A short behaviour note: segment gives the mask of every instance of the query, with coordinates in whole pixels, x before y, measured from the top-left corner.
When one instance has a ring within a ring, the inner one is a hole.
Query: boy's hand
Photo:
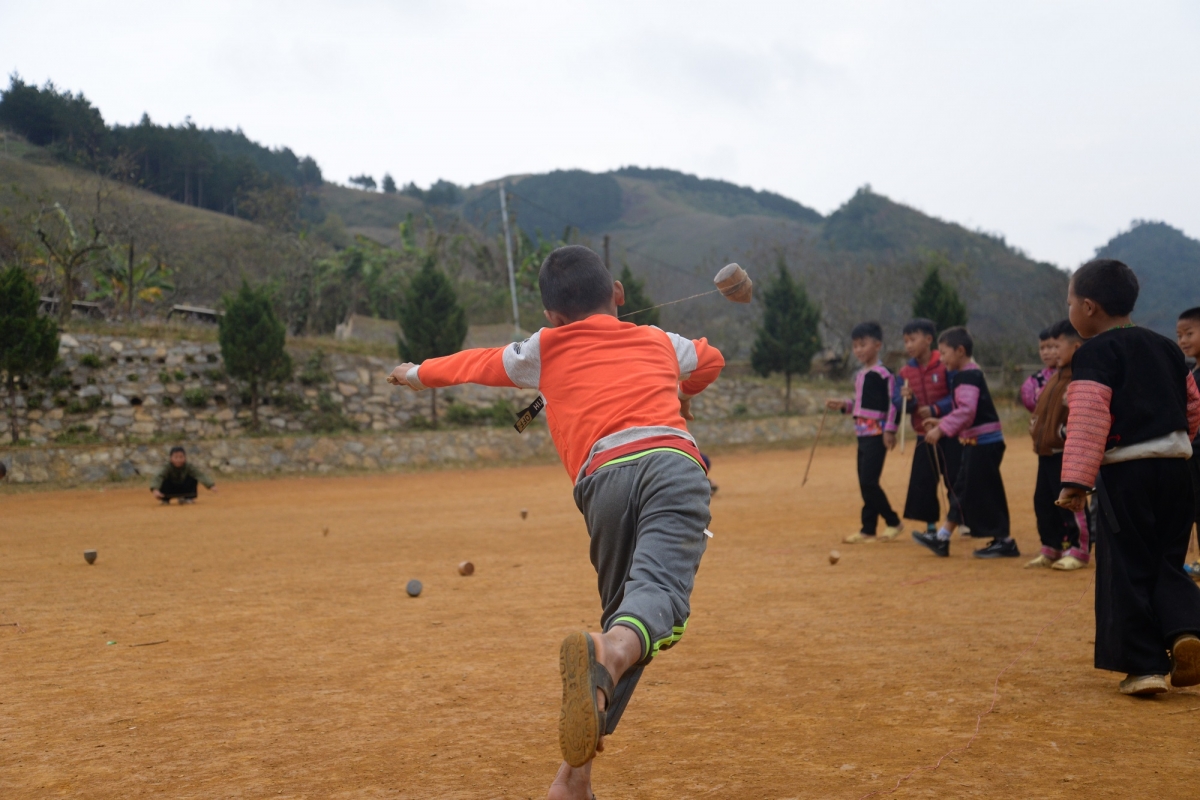
[[[694,417],[691,411],[691,405],[692,397],[683,395],[679,395],[680,405],[680,414],[685,421],[694,421]]]
[[[1055,501],[1055,505],[1069,510],[1073,512],[1083,511],[1085,505],[1086,493],[1083,489],[1077,487],[1065,486],[1060,491],[1059,498]]]
[[[391,372],[387,378],[388,383],[395,386],[406,386],[411,389],[416,389],[407,382],[407,373],[416,365],[410,362],[406,362],[398,366]]]
[[[885,431],[883,435],[883,438],[886,449],[890,451],[894,449],[897,442],[897,438],[895,432]]]
[[[159,500],[164,499],[163,493],[159,490],[156,489],[152,491],[153,496]]]
[[[922,423],[925,430],[928,431],[932,429],[937,428],[939,424],[937,420],[933,419],[924,419]]]
[[[910,386],[907,381],[902,387],[900,392],[902,397],[903,398],[911,402],[914,398],[914,396]]]
[[[916,411],[918,418],[924,420],[929,419],[932,415],[932,406],[919,406]]]
[[[934,422],[934,426],[928,429],[925,438],[926,443],[930,445],[935,445],[944,435],[940,427],[937,426],[935,421],[929,420],[926,422]]]
[[[829,410],[841,410],[844,404],[842,400],[836,399],[827,399],[825,402],[825,407]]]

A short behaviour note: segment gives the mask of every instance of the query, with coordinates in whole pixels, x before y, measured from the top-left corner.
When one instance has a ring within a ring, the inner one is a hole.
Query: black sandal
[[[581,767],[594,758],[600,738],[606,728],[607,716],[605,710],[601,710],[598,703],[597,691],[605,696],[606,706],[611,705],[614,687],[612,678],[606,667],[596,661],[594,640],[587,632],[577,632],[566,636],[560,648],[560,670],[563,686],[559,732],[561,749],[564,760],[572,767]]]

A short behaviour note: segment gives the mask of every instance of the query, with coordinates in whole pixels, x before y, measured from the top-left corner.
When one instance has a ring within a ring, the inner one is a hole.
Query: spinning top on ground
[[[457,567],[459,574],[463,576],[469,576],[473,574],[475,570],[473,563],[469,561],[463,561]]]
[[[89,565],[93,564],[96,560],[97,556],[97,550],[84,550],[84,556],[85,560]]]
[[[520,515],[522,519],[526,519],[528,515],[528,509],[522,508],[520,511]]]
[[[408,582],[406,586],[406,592],[411,597],[418,597],[422,590],[422,584],[419,580],[413,579]]]
[[[828,558],[831,565],[837,564],[840,559],[840,554],[838,550],[832,550],[829,554]]]
[[[714,283],[725,298],[738,303],[749,303],[752,298],[753,282],[744,269],[735,263],[731,263],[721,269],[714,278]]]

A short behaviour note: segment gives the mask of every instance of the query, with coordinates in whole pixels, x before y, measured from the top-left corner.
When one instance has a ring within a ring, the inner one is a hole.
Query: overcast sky
[[[133,123],[146,111],[156,122],[242,128],[252,139],[315,156],[329,181],[364,172],[425,185],[440,177],[465,185],[509,174],[573,167],[601,171],[629,164],[667,167],[775,191],[829,213],[863,185],[936,216],[1006,236],[1030,255],[1073,268],[1135,218],[1162,220],[1200,237],[1200,2],[809,3],[793,2],[350,2],[23,2],[0,0],[0,66],[31,81],[84,91],[110,122]]]

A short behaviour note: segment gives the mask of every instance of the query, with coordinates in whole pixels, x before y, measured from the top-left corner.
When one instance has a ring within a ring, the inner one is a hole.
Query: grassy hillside
[[[1173,338],[1179,312],[1200,305],[1200,241],[1188,237],[1181,231],[1161,222],[1137,222],[1131,229],[1116,236],[1097,250],[1097,257],[1118,259],[1130,265],[1138,276],[1141,288],[1135,316],[1139,323]]]

